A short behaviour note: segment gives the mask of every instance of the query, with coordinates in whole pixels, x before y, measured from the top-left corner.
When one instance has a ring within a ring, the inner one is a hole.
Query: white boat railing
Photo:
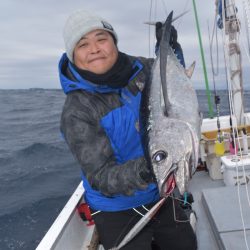
[[[217,125],[217,118],[205,118],[202,123],[201,132],[205,132],[218,130]],[[230,116],[228,115],[226,116],[221,116],[220,119],[220,123],[221,129],[225,129],[230,128],[230,124],[229,120]],[[245,122],[246,120],[246,125],[250,125],[250,113],[245,113],[244,116]],[[234,117],[232,117],[232,123],[233,127],[236,127],[237,123],[236,122],[236,118]]]
[[[77,209],[76,209],[78,205],[82,200],[84,189],[81,181],[80,183],[75,191],[63,209],[50,228],[36,249],[37,250],[48,250],[52,249],[59,250],[71,250],[88,249],[88,246],[91,240],[92,234],[95,226],[87,226],[87,222],[83,221],[78,213]]]

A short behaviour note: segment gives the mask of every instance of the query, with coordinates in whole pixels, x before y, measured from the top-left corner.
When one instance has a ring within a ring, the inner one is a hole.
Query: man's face
[[[107,72],[113,66],[117,59],[118,55],[118,50],[110,33],[106,31],[102,30],[95,30],[84,35],[81,39],[77,44],[74,50],[74,62],[77,67],[84,70],[87,70],[96,74],[102,74]]]

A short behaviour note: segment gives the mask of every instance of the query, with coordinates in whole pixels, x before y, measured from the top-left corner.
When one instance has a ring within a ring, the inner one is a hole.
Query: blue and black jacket
[[[104,211],[117,211],[124,210],[154,202],[159,199],[159,195],[157,187],[153,180],[153,176],[149,179],[143,177],[149,175],[150,171],[145,160],[141,143],[139,131],[139,116],[141,93],[142,86],[147,83],[153,59],[137,58],[129,56],[134,68],[133,73],[127,86],[123,88],[114,89],[107,86],[99,85],[95,84],[84,79],[75,71],[64,53],[59,63],[59,72],[61,84],[64,91],[67,95],[61,118],[61,130],[71,151],[81,165],[83,183],[85,190],[85,198],[87,202],[92,209]]]

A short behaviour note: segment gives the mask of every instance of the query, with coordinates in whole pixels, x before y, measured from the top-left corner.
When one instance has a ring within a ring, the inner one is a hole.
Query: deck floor
[[[207,172],[203,171],[199,171],[201,172],[196,172],[191,181],[190,180],[190,184],[189,188],[192,193],[194,197],[193,209],[195,210],[198,219],[197,222],[196,231],[198,243],[198,249],[201,250],[219,250],[219,248],[216,240],[213,233],[209,220],[202,204],[202,191],[205,189],[212,189],[224,186],[224,184],[222,180],[212,180]]]
[[[215,250],[219,249],[228,250],[243,250],[248,249],[245,241],[243,228],[240,213],[240,209],[238,195],[238,188],[234,186],[225,186],[222,180],[212,180],[206,172],[197,172],[194,176],[190,183],[190,191],[193,193],[195,201],[193,207],[196,212],[198,217],[197,228],[198,250]],[[242,209],[245,226],[248,245],[250,244],[250,209],[247,197],[247,189],[250,194],[250,185],[244,185],[239,187]]]

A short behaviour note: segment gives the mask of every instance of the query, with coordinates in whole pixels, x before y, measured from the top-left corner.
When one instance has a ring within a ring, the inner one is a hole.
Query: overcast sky
[[[8,89],[13,88],[60,88],[60,84],[58,78],[57,67],[59,58],[64,51],[64,47],[62,35],[63,26],[69,14],[77,9],[86,9],[101,15],[111,23],[116,31],[119,39],[118,46],[120,50],[128,54],[146,56],[153,55],[153,42],[149,43],[149,34],[153,35],[154,31],[152,28],[149,33],[149,27],[142,22],[149,20],[150,6],[150,0],[70,0],[0,0],[0,32],[1,36],[0,43],[0,88]],[[204,80],[202,67],[200,59],[200,53],[193,9],[192,0],[159,0],[153,2],[153,7],[152,20],[157,16],[157,20],[164,20],[169,12],[173,10],[175,16],[180,14],[187,9],[190,12],[173,24],[178,30],[179,41],[183,48],[186,64],[189,65],[196,59],[197,65],[193,78],[193,81],[196,88],[204,88]],[[209,82],[212,87],[209,50],[208,49],[208,22],[211,30],[215,13],[215,6],[213,0],[196,0],[202,35],[203,43],[206,53],[206,58],[207,68],[209,75]],[[224,73],[221,69],[221,74],[218,78],[218,88],[226,84],[223,78]],[[149,44],[151,44],[151,53],[149,53]]]

